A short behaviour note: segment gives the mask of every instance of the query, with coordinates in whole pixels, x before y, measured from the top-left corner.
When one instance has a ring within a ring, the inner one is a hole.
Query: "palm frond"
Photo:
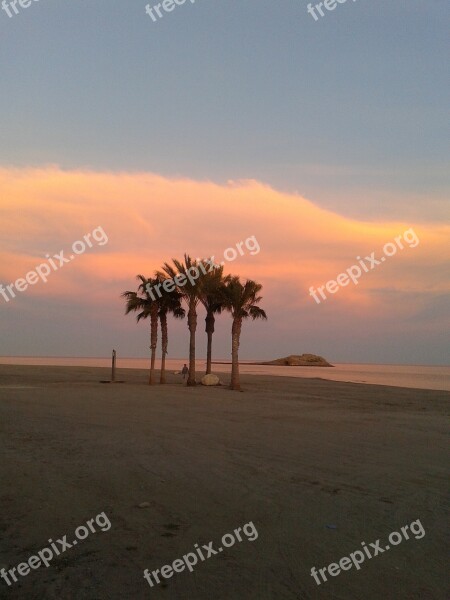
[[[244,319],[251,317],[253,320],[258,319],[267,319],[266,312],[256,305],[262,300],[262,296],[258,294],[262,289],[262,285],[252,280],[247,280],[243,285],[238,276],[230,276],[227,280],[224,286],[224,293],[225,297],[224,304],[225,308],[232,313],[233,317]]]

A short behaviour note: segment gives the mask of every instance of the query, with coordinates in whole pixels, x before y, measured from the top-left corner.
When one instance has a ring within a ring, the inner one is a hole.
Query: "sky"
[[[241,347],[241,357],[266,359],[305,352],[319,353],[331,361],[419,364],[448,364],[449,287],[448,116],[449,86],[447,77],[449,4],[443,0],[347,1],[315,21],[303,0],[198,0],[181,5],[155,22],[145,12],[146,0],[36,0],[9,18],[6,10],[0,11],[0,283],[6,287],[61,251],[70,256],[73,243],[100,227],[108,241],[96,244],[13,298],[0,296],[0,355],[75,356],[108,356],[114,345],[122,356],[148,355],[148,326],[125,316],[121,291],[135,288],[138,272],[150,276],[163,262],[187,252],[194,256],[223,256],[224,250],[254,236],[261,250],[255,254],[248,252],[226,265],[224,270],[262,282],[267,323],[245,323]],[[379,261],[384,245],[413,230],[401,249],[360,276],[317,303],[308,290],[317,289],[374,252]],[[186,358],[188,341],[186,322],[170,324],[169,357]],[[230,352],[230,317],[218,318],[214,355],[226,359]],[[206,352],[201,310],[198,335],[199,356]]]

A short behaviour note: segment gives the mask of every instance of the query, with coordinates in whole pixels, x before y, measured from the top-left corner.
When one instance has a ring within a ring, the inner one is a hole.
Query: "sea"
[[[333,367],[307,367],[259,365],[253,363],[257,361],[247,360],[240,362],[240,373],[245,374],[315,378],[337,381],[402,387],[450,391],[450,366],[398,365],[336,363]],[[10,357],[2,356],[0,360],[0,364],[7,364],[14,365],[104,367],[111,367],[111,358],[37,357]],[[149,358],[125,358],[117,357],[117,368],[144,369],[149,369]],[[180,371],[186,359],[167,359],[166,366],[169,371]],[[229,373],[231,369],[230,364],[218,364],[213,364],[213,372],[222,373]],[[196,360],[196,367],[199,373],[205,368],[205,360]]]

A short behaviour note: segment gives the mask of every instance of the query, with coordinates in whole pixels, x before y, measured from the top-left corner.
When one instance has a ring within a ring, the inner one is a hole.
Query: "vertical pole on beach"
[[[112,354],[112,382],[115,382],[115,378],[116,360],[116,353],[115,349],[113,349]]]

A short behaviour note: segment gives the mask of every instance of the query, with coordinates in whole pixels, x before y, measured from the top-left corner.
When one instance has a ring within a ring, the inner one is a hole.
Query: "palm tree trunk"
[[[151,320],[151,341],[150,345],[151,353],[151,364],[149,376],[149,385],[152,385],[154,381],[154,373],[156,356],[156,352],[158,332],[158,310],[155,304],[155,308],[152,307],[150,316]]]
[[[161,370],[160,377],[160,383],[165,385],[166,381],[165,366],[166,360],[166,356],[168,348],[168,332],[167,317],[167,313],[163,312],[160,315],[161,328],[162,350]]]
[[[230,389],[240,391],[239,362],[239,350],[240,338],[242,323],[242,319],[238,318],[234,318],[232,326],[232,363],[231,380]]]
[[[215,320],[214,313],[208,312],[205,320],[206,324],[205,330],[207,334],[207,357],[206,374],[210,374],[212,371],[212,339],[215,328]]]
[[[197,316],[195,303],[191,302],[189,305],[188,318],[188,326],[190,334],[189,359],[189,373],[187,383],[188,386],[196,386],[195,371],[195,339],[197,323]]]

